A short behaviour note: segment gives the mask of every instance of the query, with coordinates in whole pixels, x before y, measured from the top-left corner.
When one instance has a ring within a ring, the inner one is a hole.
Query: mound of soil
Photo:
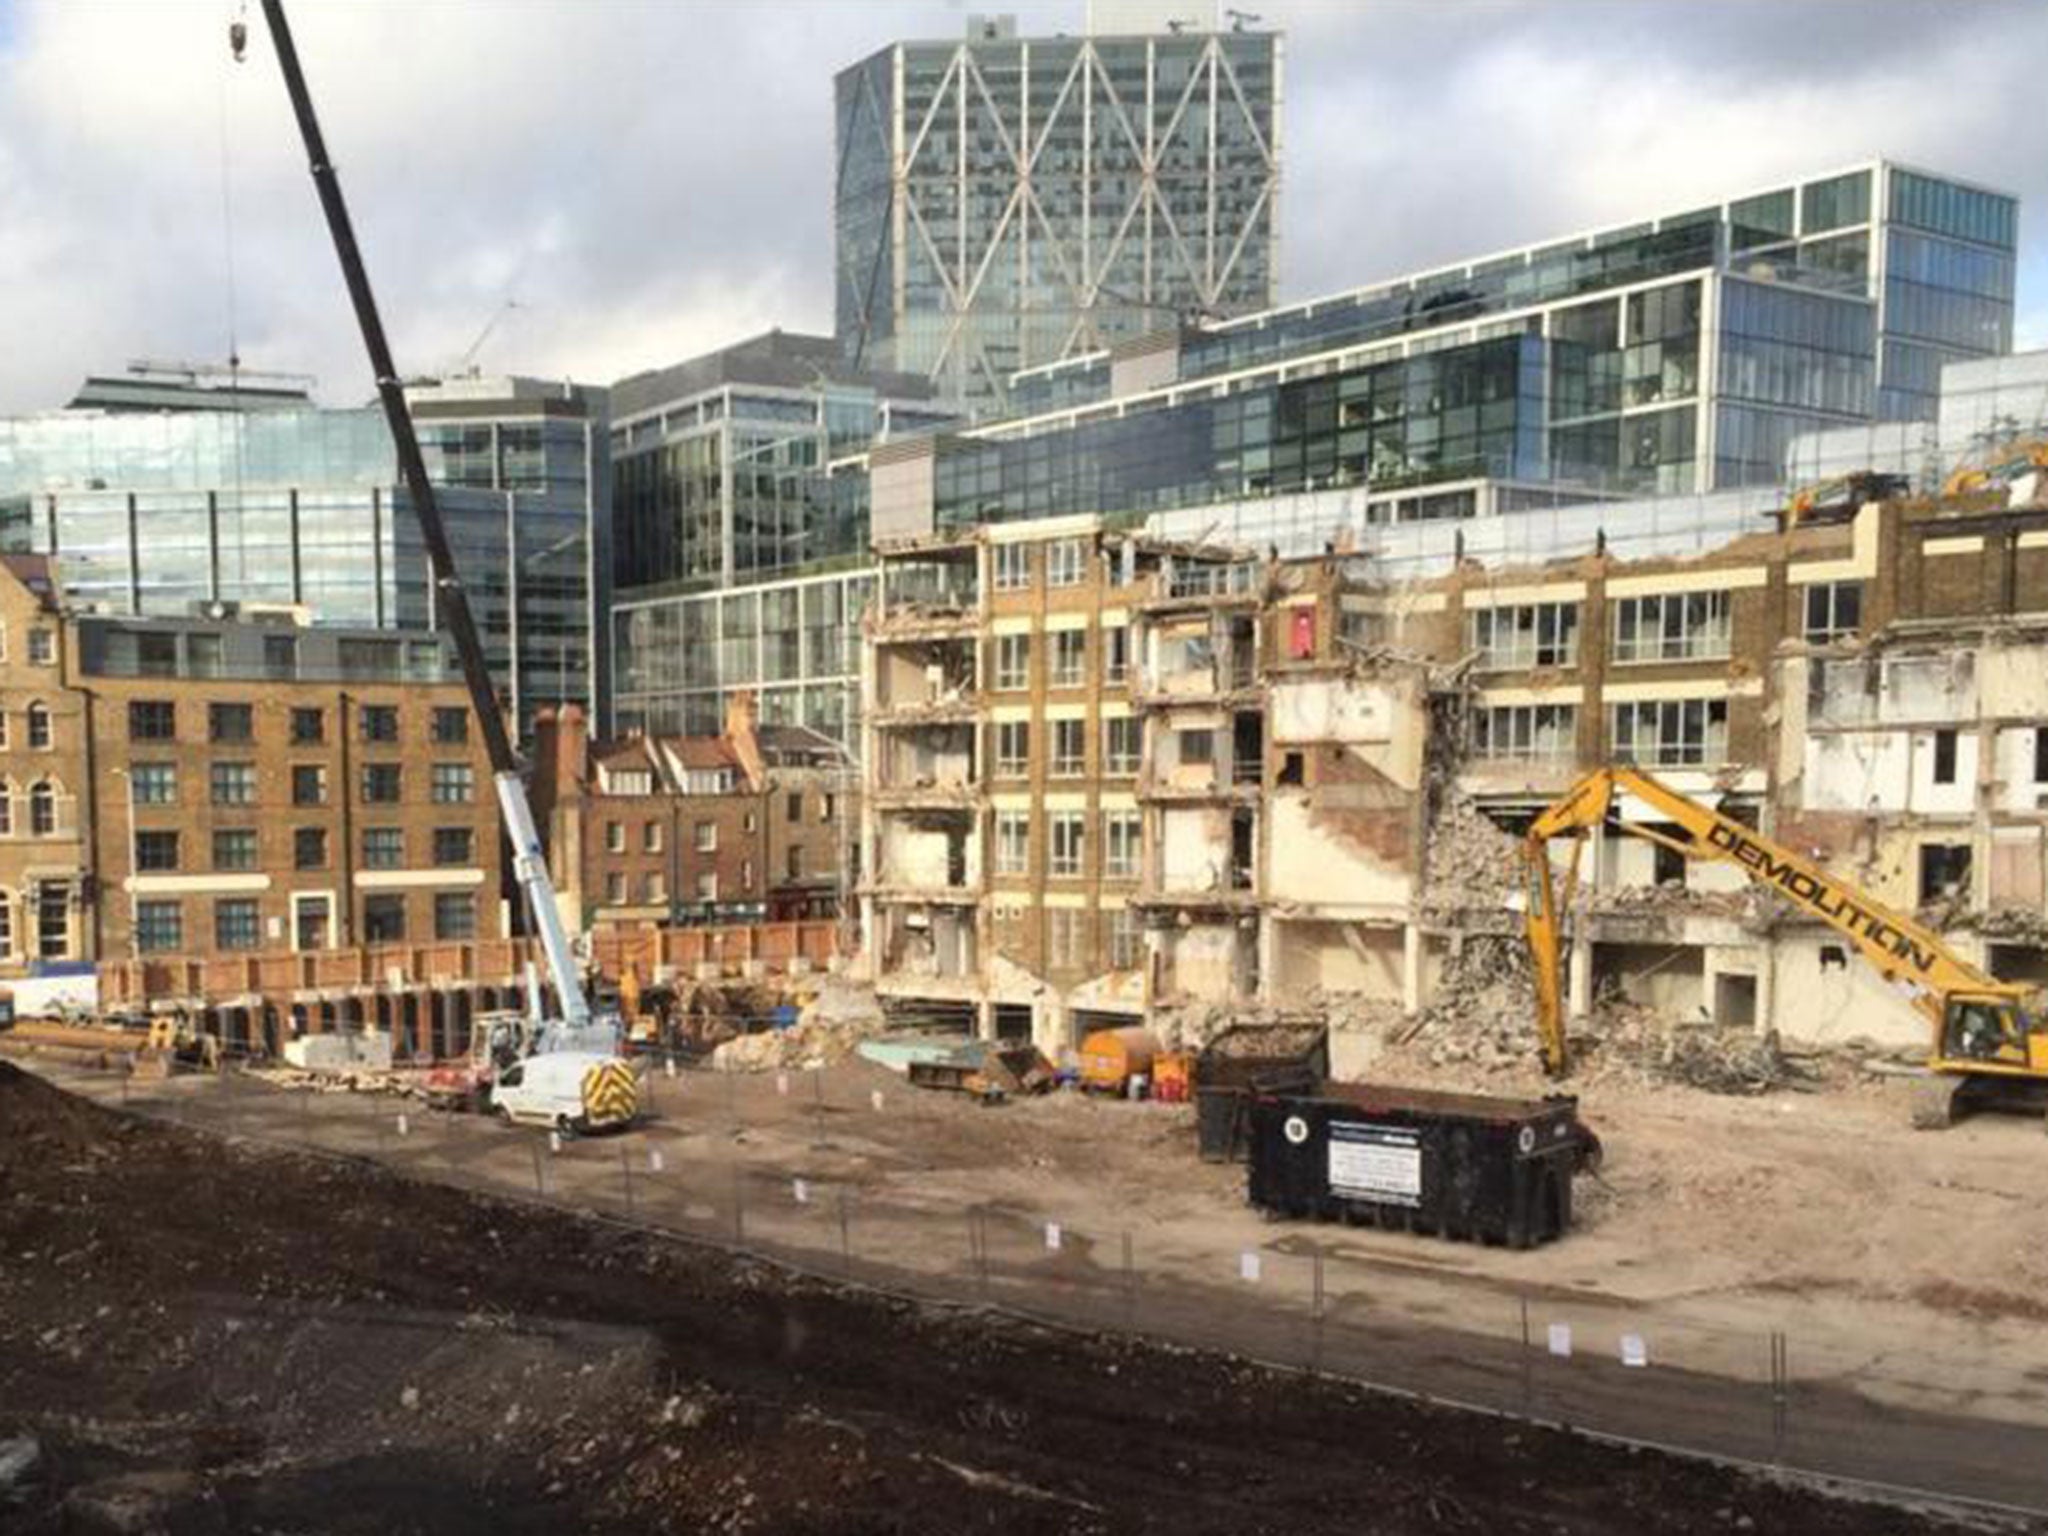
[[[1091,1340],[796,1280],[765,1266],[357,1167],[263,1152],[98,1110],[0,1062],[0,1440],[33,1435],[41,1454],[22,1482],[0,1492],[0,1528],[28,1531],[555,1532],[1022,1533],[1413,1533],[1932,1532],[1948,1528],[1695,1464],[1369,1394],[1215,1357],[1108,1338]]]

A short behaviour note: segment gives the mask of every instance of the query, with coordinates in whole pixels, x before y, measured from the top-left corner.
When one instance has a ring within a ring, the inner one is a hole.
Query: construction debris
[[[853,1055],[862,1041],[882,1032],[888,1024],[871,989],[836,977],[826,979],[792,1026],[739,1035],[722,1043],[711,1053],[710,1064],[714,1070],[748,1072],[820,1067],[840,1062]]]

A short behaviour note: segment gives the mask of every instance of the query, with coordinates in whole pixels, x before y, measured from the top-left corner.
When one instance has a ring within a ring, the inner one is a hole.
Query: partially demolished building
[[[1623,562],[1604,549],[1514,570],[1463,562],[1439,578],[1392,583],[1343,549],[1293,562],[1122,531],[1088,516],[997,525],[903,541],[880,552],[881,598],[865,634],[864,926],[879,990],[898,1016],[1066,1047],[1094,1024],[1145,1018],[1189,1033],[1246,1008],[1327,1007],[1340,1063],[1369,1051],[1389,1020],[1439,1003],[1475,936],[1519,934],[1515,833],[1585,769],[1628,760],[1823,861],[1890,903],[1924,912],[2000,976],[2048,982],[2043,832],[2048,822],[2048,509],[2027,485],[2012,495],[1873,503],[1841,518],[1755,532],[1693,557]],[[1859,1036],[1902,1047],[1919,1039],[1917,1018],[1822,931],[1757,898],[1731,869],[1692,864],[1637,838],[1602,837],[1591,846],[1570,978],[1575,1016],[1617,995],[1678,1021],[1709,1020],[1828,1043]]]

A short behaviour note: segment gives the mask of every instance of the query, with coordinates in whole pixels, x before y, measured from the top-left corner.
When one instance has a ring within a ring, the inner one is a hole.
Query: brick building
[[[1895,905],[1934,911],[1958,949],[2013,978],[2048,979],[2048,507],[1990,498],[1870,504],[1848,517],[1741,536],[1693,556],[1621,561],[1598,539],[1582,554],[1512,569],[1465,561],[1443,578],[1395,582],[1343,551],[1292,562],[1117,533],[1093,519],[1052,519],[908,541],[880,552],[881,600],[865,635],[867,958],[887,1004],[902,1017],[1070,1045],[1091,1024],[1181,1009],[1300,1003],[1343,993],[1418,1009],[1473,934],[1517,934],[1513,834],[1587,768],[1628,761],[1787,840]],[[1762,931],[1732,898],[1744,881],[1634,838],[1595,837],[1570,983],[1575,1011],[1609,988],[1671,1013],[1821,1036],[1918,1030],[1823,930],[1780,919]],[[1459,816],[1481,824],[1483,879],[1460,886]]]
[[[750,922],[836,916],[848,779],[838,743],[803,727],[759,724],[750,696],[733,700],[724,733],[714,737],[630,737],[592,742],[583,712],[573,706],[543,716],[537,728],[533,797],[564,911],[572,930],[601,925]]]
[[[498,816],[480,732],[473,730],[468,695],[440,637],[308,628],[281,614],[279,622],[149,620],[80,615],[71,622],[63,682],[81,721],[80,767],[93,790],[87,833],[98,898],[91,912],[91,952],[105,960],[446,942],[503,937],[506,929]]]
[[[91,956],[89,872],[83,804],[93,785],[87,768],[81,700],[65,685],[66,656],[71,639],[58,608],[50,565],[42,556],[18,555],[0,559],[0,974],[20,975],[36,963],[74,961]]]

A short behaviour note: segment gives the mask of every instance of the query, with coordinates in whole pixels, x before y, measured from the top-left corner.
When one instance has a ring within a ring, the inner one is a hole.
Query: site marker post
[[[536,1184],[536,1194],[542,1198],[546,1198],[546,1188],[544,1174],[544,1166],[538,1141],[530,1143]]]
[[[1325,1300],[1324,1249],[1319,1243],[1313,1250],[1313,1301],[1311,1374],[1320,1374],[1322,1370]]]
[[[852,1273],[850,1247],[849,1211],[847,1190],[842,1186],[837,1193],[837,1210],[842,1262],[842,1275],[850,1280]]]

